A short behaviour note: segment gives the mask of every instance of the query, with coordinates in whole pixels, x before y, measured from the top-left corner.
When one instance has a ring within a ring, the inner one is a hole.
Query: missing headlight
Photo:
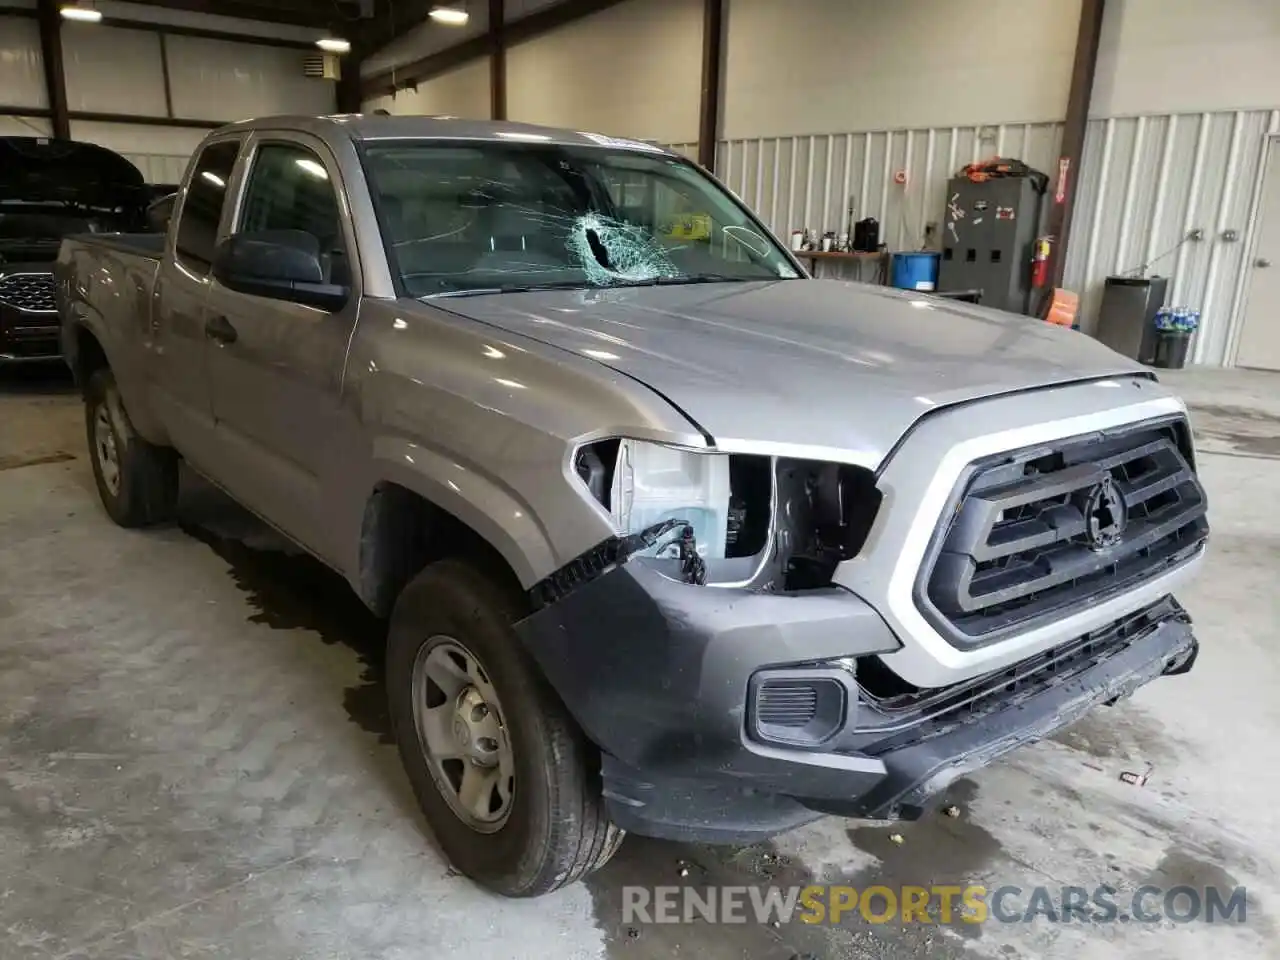
[[[782,589],[801,590],[829,586],[837,564],[857,555],[864,544],[880,506],[882,497],[869,470],[851,465],[795,460],[778,460],[777,544],[779,556],[777,569]]]
[[[668,520],[680,521],[696,534],[697,553],[707,561],[708,582],[769,590],[803,590],[829,586],[837,564],[860,553],[883,499],[869,470],[852,465],[681,449],[632,440],[609,439],[585,446],[575,453],[574,470],[593,497],[616,519],[620,535],[631,535]],[[675,543],[654,551],[655,558],[677,559]]]

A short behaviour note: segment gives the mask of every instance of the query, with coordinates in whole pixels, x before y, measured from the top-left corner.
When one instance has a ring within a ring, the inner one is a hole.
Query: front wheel
[[[178,460],[175,451],[149,443],[135,432],[126,412],[112,372],[104,368],[93,373],[86,386],[85,399],[87,438],[96,485],[104,507],[115,522],[124,527],[141,527],[163,522],[171,518],[176,509],[179,483]]]
[[[607,862],[621,843],[623,832],[609,822],[601,795],[597,755],[523,649],[511,625],[518,612],[510,594],[468,564],[447,560],[428,567],[405,588],[393,610],[388,643],[387,673],[391,717],[404,766],[431,828],[449,860],[466,875],[491,890],[509,897],[537,897],[574,881]]]

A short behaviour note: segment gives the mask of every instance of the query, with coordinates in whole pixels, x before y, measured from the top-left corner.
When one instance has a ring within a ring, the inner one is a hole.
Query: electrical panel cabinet
[[[942,245],[938,286],[940,292],[980,290],[982,305],[1019,313],[1028,313],[1031,288],[1032,259],[1040,222],[1043,194],[1035,180],[1028,177],[1000,177],[977,182],[963,176],[952,178],[948,183],[940,240]]]

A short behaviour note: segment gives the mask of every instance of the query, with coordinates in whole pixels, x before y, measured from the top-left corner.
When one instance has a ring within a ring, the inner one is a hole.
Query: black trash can
[[[1188,349],[1192,333],[1184,331],[1158,331],[1156,338],[1155,353],[1152,363],[1156,368],[1171,369],[1181,369],[1185,367]]]

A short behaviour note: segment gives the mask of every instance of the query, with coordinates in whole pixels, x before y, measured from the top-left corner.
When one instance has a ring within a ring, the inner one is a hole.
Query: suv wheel
[[[513,897],[535,897],[573,882],[607,862],[620,844],[622,832],[607,820],[599,782],[598,757],[523,649],[511,626],[520,610],[509,593],[468,564],[447,560],[428,567],[405,588],[393,610],[388,643],[387,673],[391,716],[405,770],[434,834],[449,860],[466,875],[494,892]]]
[[[101,500],[112,519],[122,527],[142,527],[166,521],[174,515],[178,493],[178,458],[173,450],[151,444],[136,434],[126,412],[112,373],[106,368],[95,371],[87,384],[85,399],[87,438],[95,481]]]

